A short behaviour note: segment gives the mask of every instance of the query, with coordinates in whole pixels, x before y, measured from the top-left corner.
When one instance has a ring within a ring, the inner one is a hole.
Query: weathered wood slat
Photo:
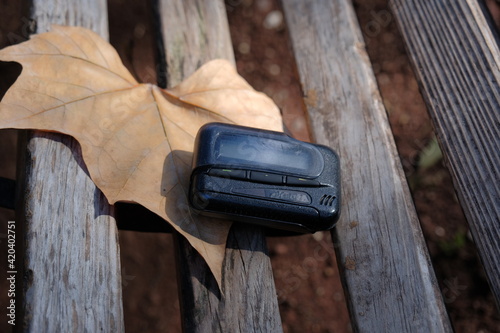
[[[177,236],[179,283],[181,294],[182,321],[184,330],[188,332],[273,332],[282,331],[273,277],[263,232],[260,228],[234,225],[229,236],[223,271],[222,295],[218,290],[217,286],[207,266],[198,254],[181,236]],[[159,12],[162,20],[162,31],[168,68],[167,77],[169,86],[175,85],[208,60],[216,58],[224,58],[234,61],[233,53],[223,1],[208,1],[200,0],[178,1],[165,0],[160,2]]]
[[[159,11],[161,22],[167,69],[167,81],[169,86],[175,86],[206,62],[213,59],[222,58],[234,62],[234,55],[231,42],[224,3],[218,0],[209,3],[194,0],[184,1],[177,0],[171,1],[159,0]]]
[[[28,132],[27,145],[21,150],[24,160],[24,168],[19,177],[24,199],[20,220],[25,220],[25,249],[23,322],[20,326],[27,332],[124,332],[121,293],[121,276],[117,232],[112,208],[88,176],[76,141],[66,136],[39,132]],[[108,34],[106,2],[99,0],[83,1],[33,0],[32,17],[37,21],[37,33],[48,31],[51,23],[79,25],[92,29],[107,38]]]
[[[390,129],[387,118],[365,48],[359,27],[350,1],[344,0],[305,1],[293,0],[283,2],[309,115],[312,133],[317,142],[334,148],[341,157],[343,202],[341,219],[332,233],[354,330],[362,332],[441,332],[452,331],[436,281],[427,250]]]
[[[467,219],[497,302],[500,306],[500,202],[500,51],[497,43],[498,37],[490,28],[479,1],[466,0],[416,1],[403,1],[395,0],[391,5],[407,47],[423,94],[460,201]]]
[[[179,235],[176,238],[178,269],[183,331],[188,332],[282,332],[280,317],[272,271],[267,252],[266,241],[261,229],[250,226],[234,226],[229,233],[223,272],[223,285],[221,294],[209,269],[199,254]]]

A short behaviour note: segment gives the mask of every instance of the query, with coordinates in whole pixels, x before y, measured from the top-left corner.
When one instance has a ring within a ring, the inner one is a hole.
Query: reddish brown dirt
[[[460,208],[456,200],[449,175],[441,163],[423,172],[416,168],[420,153],[432,138],[432,129],[400,37],[385,0],[355,0],[354,4],[396,140],[405,171],[411,182],[416,205],[442,292],[456,332],[500,332],[500,319]],[[329,233],[319,233],[307,236],[269,239],[269,245],[284,328],[285,332],[349,332],[350,326],[346,307]],[[309,139],[303,113],[302,93],[298,84],[284,22],[279,20],[280,5],[276,0],[227,0],[226,5],[239,72],[257,89],[268,93],[282,109],[287,126],[296,137],[305,140]],[[120,231],[125,320],[127,332],[180,332],[180,318],[171,235]],[[128,0],[110,0],[109,7],[111,43],[116,47],[128,68],[142,81],[155,83],[152,29],[149,10],[146,3]],[[8,37],[24,35],[26,11],[10,2],[1,0],[0,11],[7,19],[0,22],[0,47],[19,41]],[[15,134],[0,130],[0,176],[14,178]],[[13,212],[0,209],[0,247],[5,254],[5,221],[13,218]],[[3,277],[0,281],[0,306],[5,310],[6,300],[6,283]],[[0,320],[0,332],[9,330],[5,320]],[[5,272],[5,258],[1,256],[0,271]],[[491,1],[494,14],[500,18],[500,13]]]

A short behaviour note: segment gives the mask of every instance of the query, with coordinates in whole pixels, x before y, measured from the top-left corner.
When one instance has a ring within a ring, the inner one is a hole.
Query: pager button
[[[239,179],[245,179],[247,171],[245,170],[236,169],[220,168],[213,168],[209,170],[208,174],[212,176],[224,177],[228,178]]]
[[[287,176],[286,179],[286,183],[287,185],[298,186],[319,186],[320,184],[318,181],[314,180],[297,177],[293,177]]]
[[[251,171],[250,176],[250,180],[261,183],[279,184],[283,184],[283,176],[281,175],[270,173],[261,172]]]

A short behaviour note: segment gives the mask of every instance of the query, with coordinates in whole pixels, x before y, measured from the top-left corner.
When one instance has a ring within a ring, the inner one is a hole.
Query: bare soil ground
[[[432,140],[433,132],[401,39],[386,0],[355,0],[354,4],[395,137],[403,166],[411,184],[414,198],[439,282],[454,327],[457,332],[500,332],[500,318],[460,207],[456,199],[448,172],[441,162],[425,170],[417,169],[421,152]],[[283,324],[285,332],[349,332],[351,328],[329,233],[318,233],[314,235],[284,238],[270,238],[268,244],[275,276]],[[286,26],[278,0],[227,0],[226,5],[239,72],[257,89],[268,93],[281,108],[288,128],[298,139],[309,140],[302,102],[302,94],[297,78]],[[127,332],[180,332],[180,320],[175,268],[171,235],[120,231],[125,319]],[[109,0],[110,39],[133,74],[142,81],[155,83],[156,78],[150,10],[146,2],[126,0]],[[0,48],[18,41],[14,36],[23,36],[28,16],[26,9],[15,2],[0,0],[0,12],[4,18],[0,23]],[[0,131],[0,177],[15,178],[15,131]],[[0,209],[0,245],[2,254],[6,252],[6,221],[15,218],[12,211]],[[7,284],[4,276],[0,281],[0,308],[5,309]],[[495,2],[489,1],[494,15],[500,15]],[[9,327],[3,319],[0,323],[0,331],[7,331]],[[5,258],[1,255],[0,270],[5,273]]]

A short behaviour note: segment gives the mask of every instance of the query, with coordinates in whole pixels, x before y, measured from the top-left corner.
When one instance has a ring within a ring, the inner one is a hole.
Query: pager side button
[[[283,184],[283,177],[282,175],[269,173],[252,171],[250,173],[250,180],[261,183],[279,184]]]
[[[208,174],[212,176],[224,177],[228,178],[239,179],[246,179],[246,177],[247,171],[245,170],[234,169],[222,168],[213,168],[209,170]]]
[[[315,186],[319,186],[320,184],[318,181],[314,180],[301,178],[297,177],[293,177],[287,176],[286,183],[287,185],[296,186],[305,186],[310,187]]]

